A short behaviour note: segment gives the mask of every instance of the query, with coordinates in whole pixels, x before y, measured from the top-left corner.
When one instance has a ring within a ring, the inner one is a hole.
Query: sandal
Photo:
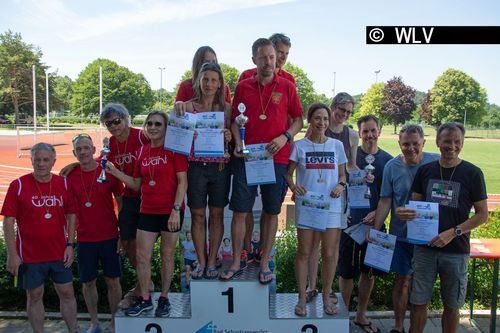
[[[202,279],[204,274],[205,268],[198,265],[191,273],[191,278],[195,280],[199,280]]]
[[[353,321],[354,324],[362,329],[364,332],[369,333],[380,333],[381,331],[379,328],[373,329],[371,325],[372,325],[372,322],[369,321],[368,323],[364,324],[362,324],[356,321]]]
[[[294,310],[295,315],[299,316],[300,317],[305,317],[307,315],[306,304],[303,304],[297,303]]]
[[[333,291],[331,291],[330,296],[330,298],[333,304],[338,304],[338,298],[335,292]]]
[[[313,290],[306,291],[306,303],[308,303],[312,301],[318,294],[318,290],[317,289],[313,289]]]
[[[264,285],[271,283],[273,280],[273,272],[271,271],[264,271],[260,270],[258,278],[260,283]],[[271,277],[268,281],[267,278],[268,276],[272,276]]]
[[[208,266],[204,274],[204,278],[209,279],[216,279],[219,277],[219,273],[216,267],[214,266]]]
[[[243,272],[243,270],[241,269],[231,269],[231,268],[224,271],[223,274],[219,275],[219,280],[225,281],[229,281]]]
[[[337,306],[335,304],[331,303],[325,303],[323,306],[324,313],[327,315],[332,316],[336,314],[337,314],[338,310]]]

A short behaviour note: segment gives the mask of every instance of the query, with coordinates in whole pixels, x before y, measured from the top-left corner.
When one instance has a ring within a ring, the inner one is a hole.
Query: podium
[[[168,293],[171,304],[171,311],[169,316],[164,318],[155,318],[153,310],[138,317],[127,317],[120,310],[116,315],[115,322],[116,332],[184,333],[293,333],[297,332],[318,333],[349,332],[349,317],[343,301],[341,295],[337,294],[339,301],[337,314],[332,317],[323,313],[322,295],[318,295],[313,301],[307,304],[307,317],[299,317],[294,314],[294,308],[297,303],[298,294],[280,294],[270,292],[270,285],[261,285],[258,281],[259,268],[255,265],[249,265],[242,273],[230,281],[210,280],[191,280],[190,287],[190,293]],[[159,294],[155,292],[153,299],[155,308]]]

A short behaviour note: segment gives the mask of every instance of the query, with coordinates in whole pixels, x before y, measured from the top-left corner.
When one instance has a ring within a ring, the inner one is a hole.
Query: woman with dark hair
[[[133,176],[127,175],[109,162],[107,168],[108,172],[125,183],[126,186],[136,191],[140,190],[142,199],[140,209],[140,217],[137,229],[137,276],[142,294],[136,303],[124,312],[130,316],[136,316],[153,308],[152,300],[148,288],[151,277],[151,261],[154,244],[158,236],[162,236],[160,248],[162,264],[161,268],[162,286],[157,308],[154,314],[158,317],[164,317],[168,315],[170,310],[170,303],[168,299],[168,294],[174,269],[174,258],[178,236],[182,227],[184,205],[183,201],[187,187],[187,161],[186,157],[164,149],[164,141],[168,120],[166,112],[156,110],[149,113],[145,120],[144,129],[151,140],[150,144],[144,146],[138,152]]]
[[[314,103],[309,107],[307,118],[309,125],[309,135],[302,139],[295,142],[289,160],[287,179],[287,183],[295,196],[303,196],[309,191],[322,193],[339,200],[345,189],[346,183],[346,166],[347,160],[342,143],[338,140],[329,138],[325,134],[329,124],[331,113],[329,107],[321,103]],[[322,268],[321,273],[323,289],[323,306],[325,314],[330,315],[337,313],[337,306],[330,296],[333,281],[336,269],[336,259],[338,255],[338,236],[340,232],[342,214],[340,210],[330,212],[331,217],[326,223],[326,230],[322,232],[302,226],[297,226],[298,247],[295,266],[295,271],[298,284],[299,299],[295,309],[295,314],[299,316],[306,316],[308,261],[316,250],[314,239],[318,237],[321,241]],[[297,169],[296,181],[293,180],[293,173]]]
[[[191,231],[198,258],[198,265],[192,272],[192,279],[200,279],[204,277],[208,279],[214,279],[218,277],[218,272],[216,266],[217,254],[224,232],[223,211],[228,202],[229,188],[230,184],[229,155],[222,157],[195,157],[193,148],[188,158],[189,163],[188,176],[188,204],[190,208],[192,220]],[[201,67],[197,76],[199,80],[194,83],[195,95],[193,99],[187,102],[176,104],[176,110],[180,116],[185,111],[194,113],[219,111],[224,112],[225,125],[224,136],[226,146],[232,138],[229,130],[231,119],[231,105],[224,100],[224,80],[222,72],[218,64],[214,63],[205,63]],[[209,242],[208,259],[205,252],[206,234],[205,226],[207,199],[209,210]]]
[[[198,75],[203,64],[206,63],[213,63],[218,64],[217,56],[214,50],[209,46],[201,46],[195,53],[193,60],[191,69],[192,77],[186,80],[182,81],[179,86],[178,91],[176,97],[176,102],[190,101],[194,97],[195,93],[194,85],[198,80]],[[226,84],[224,88],[224,98],[226,102],[231,103],[231,95],[230,90],[228,85]]]

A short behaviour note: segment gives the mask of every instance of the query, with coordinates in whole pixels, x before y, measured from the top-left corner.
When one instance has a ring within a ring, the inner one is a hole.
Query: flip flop
[[[313,289],[313,290],[306,291],[306,303],[308,303],[312,301],[318,294],[318,290],[317,289]]]
[[[219,273],[216,267],[214,266],[208,266],[204,274],[204,278],[211,280],[212,279],[216,279],[219,277]]]
[[[198,265],[191,273],[191,278],[195,280],[199,280],[202,279],[205,271],[205,268]]]
[[[378,327],[376,330],[371,327],[372,323],[370,320],[368,323],[364,324],[358,323],[360,322],[353,321],[354,324],[362,329],[364,332],[369,333],[381,333],[380,329]],[[367,329],[367,328],[370,330],[369,332]]]
[[[404,327],[402,331],[399,331],[395,329],[391,329],[390,332],[391,333],[405,333]]]
[[[271,271],[263,272],[265,271],[261,271],[259,272],[259,276],[258,278],[260,283],[264,285],[271,283],[273,280],[273,275],[272,277],[273,272]],[[269,276],[271,276],[271,279],[267,280],[265,278]]]
[[[323,305],[323,309],[325,314],[331,316],[336,315],[338,311],[338,307],[335,304],[331,303],[327,303]]]
[[[306,304],[302,304],[298,303],[299,304],[296,304],[294,311],[295,315],[299,316],[300,317],[305,317],[307,315]]]
[[[338,298],[335,292],[333,291],[331,291],[330,295],[330,299],[331,299],[333,304],[338,304]]]
[[[243,272],[243,270],[241,269],[228,269],[223,272],[223,275],[219,275],[219,279],[223,281],[229,281]],[[226,275],[230,274],[232,275],[228,276]]]

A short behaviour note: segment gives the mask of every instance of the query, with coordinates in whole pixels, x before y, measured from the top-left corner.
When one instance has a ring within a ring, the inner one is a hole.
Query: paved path
[[[0,333],[9,333],[32,332],[28,322],[25,318],[7,319],[0,319]],[[369,313],[368,316],[374,325],[380,328],[382,333],[387,333],[391,330],[393,322],[392,318],[388,318],[392,312],[378,312],[376,313]],[[46,332],[55,333],[67,333],[66,327],[63,321],[59,320],[46,320],[45,327]],[[439,317],[433,316],[427,322],[424,333],[441,333],[441,321]],[[460,318],[460,324],[457,333],[480,333],[481,331],[471,325],[467,316]],[[483,317],[477,319],[479,326],[483,332],[488,332],[489,326],[489,319]],[[85,332],[89,325],[89,321],[85,320],[79,320],[78,325],[80,332]],[[103,332],[111,332],[109,320],[102,320],[101,325]],[[350,328],[350,332],[355,333],[365,333],[353,324],[351,320]],[[497,317],[497,323],[496,330],[500,333],[500,321]],[[409,318],[405,322],[406,331],[408,331],[409,325]],[[352,320],[354,313],[351,313]]]

